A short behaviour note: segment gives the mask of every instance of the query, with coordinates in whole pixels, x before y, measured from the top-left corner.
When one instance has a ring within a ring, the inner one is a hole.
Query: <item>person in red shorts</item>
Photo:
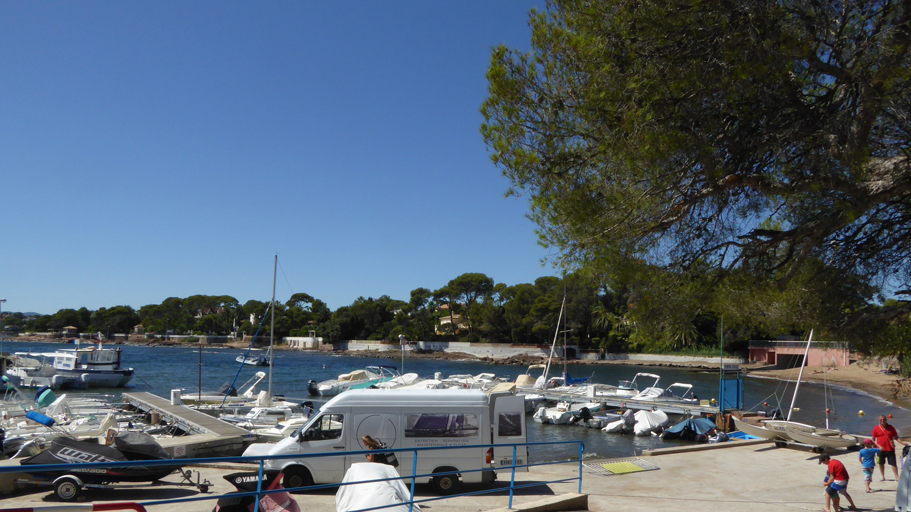
[[[874,428],[871,436],[880,451],[878,458],[882,480],[885,481],[885,465],[887,461],[893,470],[896,482],[899,477],[895,454],[895,441],[903,445],[908,445],[900,439],[896,430],[893,426],[889,424],[885,415],[879,416],[879,424]]]
[[[831,459],[828,454],[823,454],[819,456],[819,464],[827,464],[827,477],[824,482],[826,495],[825,508],[825,512],[832,512],[831,505],[833,505],[836,512],[841,510],[839,506],[840,502],[839,494],[845,495],[851,505],[849,510],[857,510],[852,498],[847,491],[849,476],[844,464],[836,459]]]

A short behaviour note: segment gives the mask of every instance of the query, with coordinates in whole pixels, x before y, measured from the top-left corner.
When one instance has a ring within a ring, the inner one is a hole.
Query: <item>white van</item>
[[[346,391],[327,402],[314,417],[290,437],[271,445],[251,445],[243,455],[280,455],[330,453],[366,450],[361,438],[368,435],[394,449],[526,443],[524,398],[511,392],[494,390],[489,394],[479,390],[448,389],[436,390],[391,390],[365,389]],[[418,477],[416,483],[430,483],[437,493],[454,494],[461,483],[491,483],[496,477],[495,470],[511,470],[513,454],[512,446],[491,448],[473,448],[419,451],[416,473],[412,473],[415,452],[397,451],[398,471],[403,478],[445,472],[459,472],[459,474]],[[289,488],[320,484],[340,483],[352,463],[365,461],[365,454],[274,460],[267,460],[264,469],[284,471],[284,487]],[[518,446],[516,465],[527,464],[527,446]]]

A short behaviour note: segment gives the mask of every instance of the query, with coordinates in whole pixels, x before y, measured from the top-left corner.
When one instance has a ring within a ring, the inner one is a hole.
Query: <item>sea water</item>
[[[94,389],[90,391],[118,395],[124,391],[147,391],[169,399],[170,390],[180,388],[187,392],[196,391],[201,380],[203,390],[217,390],[223,383],[235,381],[237,388],[259,371],[269,371],[268,367],[243,366],[235,360],[246,351],[241,349],[149,346],[121,345],[123,366],[135,368],[135,376],[126,389]],[[869,435],[876,424],[879,414],[893,415],[891,422],[902,435],[911,435],[911,412],[872,395],[848,389],[805,382],[800,385],[791,420],[818,426],[828,425],[851,433]],[[403,370],[399,351],[382,358],[337,355],[321,352],[275,351],[272,379],[273,393],[296,401],[313,400],[306,391],[309,380],[321,381],[335,378],[340,374],[374,365],[391,365]],[[578,426],[537,424],[527,415],[528,442],[583,441],[585,457],[613,458],[637,455],[644,450],[678,445],[686,442],[662,440],[656,436],[618,435]],[[700,399],[719,398],[719,373],[681,368],[588,364],[569,364],[567,369],[573,377],[592,377],[592,382],[616,385],[619,380],[630,380],[638,371],[660,375],[660,388],[675,383],[690,383]],[[430,379],[438,371],[441,375],[491,373],[512,380],[527,369],[523,366],[497,365],[485,362],[420,359],[404,359],[404,370]],[[756,411],[780,408],[786,416],[791,402],[798,373],[795,368],[791,382],[749,377],[744,378],[744,409]],[[529,455],[532,462],[573,459],[578,456],[578,445],[530,446]],[[6,352],[50,352],[73,345],[50,343],[5,341],[2,350]],[[550,375],[562,373],[562,364],[556,361]],[[640,389],[652,383],[653,379],[639,379]],[[266,389],[268,378],[258,386],[258,390]]]

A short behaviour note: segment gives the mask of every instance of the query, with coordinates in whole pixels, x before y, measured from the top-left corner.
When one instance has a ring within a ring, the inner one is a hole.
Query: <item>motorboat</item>
[[[524,374],[520,374],[515,380],[516,388],[519,390],[527,390],[534,389],[539,379],[541,379],[541,387],[543,387],[544,379],[543,380],[544,371],[547,370],[547,365],[543,364],[531,364]],[[541,370],[539,374],[535,375],[539,370]]]
[[[76,379],[58,374],[53,365],[53,359],[49,360],[43,354],[18,353],[13,355],[7,368],[4,377],[18,387],[36,388],[47,387],[53,389],[65,389],[75,387]]]
[[[407,373],[387,381],[374,384],[379,389],[400,389],[409,388],[418,384],[423,380],[419,377],[417,373]]]
[[[651,386],[630,397],[631,400],[660,402],[667,403],[690,403],[697,404],[697,400],[693,397],[692,384],[674,383],[664,389],[656,386]]]
[[[504,381],[493,373],[481,373],[476,375],[464,374],[457,374],[451,375],[441,381],[451,387],[466,389],[476,389],[487,390]]]
[[[187,392],[181,393],[180,398],[183,403],[201,405],[199,404],[233,405],[252,402],[257,399],[256,386],[266,378],[266,373],[261,371],[255,373],[253,377],[240,386],[243,391],[239,393],[237,388],[228,383],[223,384],[217,391]]]
[[[40,359],[41,363],[37,368],[26,366],[24,371],[16,370],[18,364],[7,370],[7,374],[19,376],[22,387],[39,387],[47,385],[54,389],[69,387],[96,388],[96,387],[111,388],[124,387],[133,378],[134,368],[122,368],[122,352],[121,348],[105,349],[100,342],[97,347],[90,347],[71,349],[63,349],[47,353],[18,353],[14,355],[30,359]]]
[[[250,353],[238,356],[236,361],[245,365],[252,366],[270,366],[271,362],[271,349],[266,352],[266,354],[259,354],[260,349],[250,349]]]
[[[240,427],[250,429],[267,427],[271,427],[280,422],[285,421],[295,416],[295,412],[290,407],[282,405],[280,406],[258,407],[254,407],[244,415],[236,414],[220,414],[219,418],[230,423],[236,424]]]
[[[568,400],[562,400],[554,407],[542,407],[537,410],[533,417],[534,421],[538,423],[551,424],[565,424],[569,423],[571,418],[580,414],[583,408],[591,412],[599,411],[603,405],[597,402],[581,403],[574,403]]]
[[[290,436],[309,421],[310,416],[296,416],[280,422],[269,428],[255,428],[251,431],[256,437],[259,442],[264,443],[274,443]]]
[[[380,365],[376,366],[369,366],[364,369],[358,370],[348,373],[339,375],[337,379],[332,379],[317,383],[312,383],[307,387],[310,394],[314,396],[334,396],[349,389],[361,389],[368,388],[376,384],[394,379],[400,375],[395,367],[387,365]]]
[[[620,380],[617,386],[606,385],[602,384],[595,384],[589,387],[587,396],[592,398],[603,397],[632,397],[639,394],[638,384],[637,380],[641,377],[655,380],[648,388],[656,388],[660,380],[660,376],[650,373],[638,373],[630,380]]]

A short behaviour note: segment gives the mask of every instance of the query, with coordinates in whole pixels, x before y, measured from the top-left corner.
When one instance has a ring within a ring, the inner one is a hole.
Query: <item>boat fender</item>
[[[84,485],[84,482],[78,477],[72,474],[68,474],[59,477],[52,482],[56,485],[57,482],[62,479],[67,478],[75,480],[77,484],[81,487]]]

